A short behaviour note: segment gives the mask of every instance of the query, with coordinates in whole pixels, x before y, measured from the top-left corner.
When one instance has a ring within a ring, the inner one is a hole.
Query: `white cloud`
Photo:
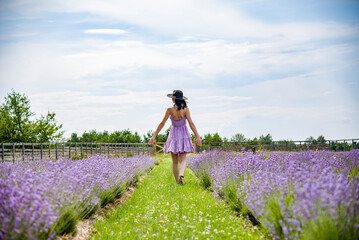
[[[21,89],[30,96],[36,112],[42,113],[47,109],[54,111],[69,133],[73,131],[82,132],[89,129],[112,130],[128,128],[143,132],[156,128],[164,113],[165,108],[172,104],[165,96],[174,89],[181,88],[190,99],[189,103],[193,117],[201,134],[218,131],[222,135],[229,137],[240,130],[250,138],[270,131],[276,139],[297,136],[302,139],[321,131],[324,135],[349,136],[359,129],[347,119],[358,120],[357,101],[340,82],[342,75],[332,76],[340,70],[357,65],[358,46],[354,43],[346,42],[345,38],[358,36],[358,27],[336,22],[309,23],[305,22],[271,24],[259,21],[227,3],[219,1],[178,1],[71,1],[67,0],[26,1],[12,3],[23,16],[35,16],[39,13],[48,12],[84,13],[102,17],[103,22],[112,26],[118,23],[129,25],[128,32],[117,28],[112,29],[102,28],[85,30],[86,38],[66,40],[56,39],[45,43],[33,42],[20,42],[2,45],[0,59],[1,87]],[[92,38],[92,34],[125,35],[123,41]],[[332,41],[343,37],[342,41]],[[157,33],[164,39],[158,39]],[[148,40],[149,34],[154,39]]]
[[[244,12],[241,8],[230,3],[217,0],[200,0],[196,1],[186,0],[179,0],[165,1],[161,0],[149,1],[144,0],[128,1],[109,0],[103,1],[96,1],[80,0],[76,1],[64,0],[54,0],[44,1],[36,0],[30,1],[17,1],[13,4],[22,15],[35,15],[42,12],[52,11],[56,12],[60,11],[69,12],[84,12],[93,14],[96,16],[101,16],[106,19],[111,19],[131,24],[135,26],[143,27],[156,32],[170,34],[178,37],[184,40],[195,37],[205,37],[235,39],[246,39],[246,38],[283,40],[294,42],[300,42],[352,36],[359,33],[358,26],[354,27],[346,24],[335,22],[296,22],[271,24],[266,22],[260,21]]]
[[[126,33],[127,33],[127,31],[119,29],[89,29],[84,31],[85,34],[97,34],[114,35],[122,35]]]

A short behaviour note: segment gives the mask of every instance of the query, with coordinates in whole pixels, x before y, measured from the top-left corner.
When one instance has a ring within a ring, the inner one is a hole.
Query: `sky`
[[[359,138],[359,0],[306,0],[296,1],[274,0],[188,0],[154,1],[138,0],[131,1],[113,0],[94,1],[90,0],[0,0],[0,104],[12,89],[28,96],[31,101],[31,108],[37,117],[50,111],[56,113],[56,120],[63,125],[66,138],[74,132],[80,134],[89,130],[110,131],[129,129],[142,135],[157,128],[167,108],[172,106],[172,100],[165,95],[180,88],[188,99],[189,110],[200,135],[218,132],[220,136],[230,138],[237,133],[241,133],[249,139],[270,133],[274,140],[304,140],[310,136],[324,135],[326,139]],[[170,126],[169,119],[161,133]]]

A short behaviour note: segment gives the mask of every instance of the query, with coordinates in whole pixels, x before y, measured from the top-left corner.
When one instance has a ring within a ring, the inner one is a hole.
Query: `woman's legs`
[[[175,154],[171,152],[172,160],[172,164],[173,172],[176,182],[178,182],[179,178],[178,160],[178,154]]]
[[[178,158],[178,160],[180,164],[179,176],[183,176],[185,175],[186,165],[186,153],[179,153]]]

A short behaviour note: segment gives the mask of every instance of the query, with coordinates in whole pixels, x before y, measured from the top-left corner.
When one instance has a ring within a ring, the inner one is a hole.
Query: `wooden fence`
[[[70,158],[77,159],[92,155],[103,154],[110,156],[119,156],[146,155],[153,155],[153,147],[145,143],[95,143],[73,142],[75,143],[67,142],[56,142],[54,143],[0,143],[0,153],[2,162],[14,162],[17,160],[23,160],[27,159],[29,160],[42,159],[46,158],[49,159]]]
[[[344,151],[349,151],[353,149],[359,149],[359,139],[341,139],[339,140],[327,140],[322,142],[312,141],[282,141],[260,142],[209,142],[205,143],[201,146],[196,146],[196,152],[199,153],[205,151],[216,149],[228,150],[235,151],[251,151],[255,152],[259,150],[268,151],[294,151],[317,150]]]

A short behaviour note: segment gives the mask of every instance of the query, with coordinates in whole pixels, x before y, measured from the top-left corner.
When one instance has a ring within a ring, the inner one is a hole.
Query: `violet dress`
[[[185,115],[183,118],[178,119],[174,119],[172,116],[172,108],[171,110],[171,115],[170,117],[172,122],[172,126],[163,151],[167,153],[172,152],[175,154],[180,153],[194,152],[194,148],[192,142],[191,137],[186,125],[186,119]]]

